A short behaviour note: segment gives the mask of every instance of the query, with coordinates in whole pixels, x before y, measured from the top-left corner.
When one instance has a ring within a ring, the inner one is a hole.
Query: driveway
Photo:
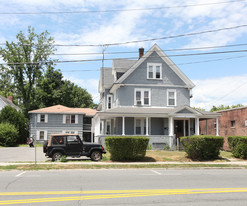
[[[35,161],[35,148],[25,147],[8,147],[6,148],[0,148],[0,162],[20,162]],[[36,150],[36,160],[39,161],[44,161],[48,160],[43,152],[43,147],[37,147]]]

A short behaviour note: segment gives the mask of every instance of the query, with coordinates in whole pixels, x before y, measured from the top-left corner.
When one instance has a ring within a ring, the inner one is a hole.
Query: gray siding
[[[41,123],[37,122],[37,116],[36,118],[34,117],[38,114],[31,114],[30,117],[30,136],[32,136],[36,137],[37,133],[37,131],[47,131],[47,137],[51,134],[57,133],[61,133],[64,131],[78,131],[78,133],[82,138],[83,122],[83,116],[82,114],[78,114],[78,124],[63,124],[63,114],[48,114],[48,122],[46,123]],[[36,119],[36,123],[35,121]]]
[[[177,85],[184,86],[185,84],[169,66],[163,60],[156,52],[154,52],[137,68],[136,68],[134,72],[125,79],[123,83],[126,84],[147,84],[166,85]],[[162,80],[157,80],[147,79],[147,63],[162,63]]]
[[[119,106],[133,106],[134,104],[135,88],[146,88],[151,89],[151,106],[164,107],[168,106],[167,105],[167,90],[170,89],[176,89],[177,101],[177,106],[188,105],[190,105],[190,94],[188,89],[183,88],[179,88],[159,87],[149,87],[145,87],[136,85],[135,87],[133,86],[127,86],[119,88],[117,94],[118,98]]]
[[[151,135],[164,135],[164,123],[163,118],[151,118]]]

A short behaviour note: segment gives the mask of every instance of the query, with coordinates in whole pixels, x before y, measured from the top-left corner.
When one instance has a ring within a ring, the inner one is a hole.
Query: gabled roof
[[[114,71],[115,70],[117,72],[125,72],[138,61],[136,60],[120,59],[114,59],[112,63],[112,67]]]
[[[96,114],[96,110],[89,108],[71,108],[64,106],[60,105],[57,105],[53,106],[40,109],[29,111],[29,113],[44,113],[63,114],[85,114],[87,116],[94,116]]]
[[[18,111],[21,110],[18,106],[17,106],[10,100],[9,100],[6,98],[0,95],[0,100],[1,98],[0,102],[1,100],[6,106],[10,106],[14,108]]]
[[[142,63],[154,52],[155,52],[162,58],[164,62],[166,62],[169,66],[181,79],[186,84],[188,88],[192,88],[195,86],[193,82],[182,72],[162,50],[157,44],[154,44],[145,54],[145,55],[136,62],[124,75],[115,82],[117,84],[122,84],[125,79]]]

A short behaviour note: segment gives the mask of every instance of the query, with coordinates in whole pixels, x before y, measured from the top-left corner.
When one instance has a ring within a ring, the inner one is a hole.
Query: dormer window
[[[158,63],[147,63],[147,79],[156,79],[158,80],[162,79],[162,64]]]

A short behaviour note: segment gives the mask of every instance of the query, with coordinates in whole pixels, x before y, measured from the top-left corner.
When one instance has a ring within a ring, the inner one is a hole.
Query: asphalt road
[[[44,205],[48,206],[67,205],[71,206],[76,205],[148,205],[156,205],[209,206],[220,205],[229,206],[235,205],[242,206],[247,206],[247,171],[243,169],[208,169],[204,170],[200,169],[179,170],[153,169],[131,169],[127,170],[111,169],[101,169],[97,170],[62,170],[40,171],[0,171],[0,205],[20,205],[24,206],[31,205],[35,205],[39,206]]]

